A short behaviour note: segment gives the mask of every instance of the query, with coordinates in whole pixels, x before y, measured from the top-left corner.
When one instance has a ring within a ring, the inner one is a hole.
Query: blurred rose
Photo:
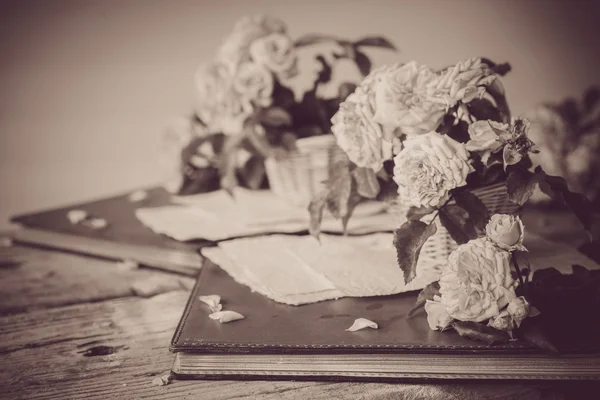
[[[449,106],[443,96],[443,92],[435,88],[437,76],[431,69],[423,65],[418,65],[415,61],[405,64],[394,64],[390,66],[383,72],[374,86],[375,90],[375,121],[385,126],[397,127],[401,134],[424,134],[436,129],[440,124]]]
[[[233,82],[233,86],[235,90],[246,103],[245,108],[252,108],[253,105],[260,107],[266,107],[270,106],[272,102],[273,84],[273,77],[271,73],[262,66],[251,62],[243,62],[238,68]]]
[[[486,64],[482,63],[480,58],[472,58],[460,62],[453,66],[441,72],[436,89],[445,91],[449,96],[448,102],[451,107],[459,101],[466,103],[477,97],[481,97],[485,91],[485,87],[492,83],[496,78]]]
[[[520,250],[521,251],[527,251],[523,245],[524,233],[524,225],[518,216],[503,214],[494,214],[486,226],[486,235],[493,243],[502,249],[508,251]]]
[[[511,277],[510,266],[510,253],[498,248],[485,238],[478,238],[460,246],[450,254],[447,264],[443,267],[440,282],[441,302],[450,316],[458,320],[480,322],[487,320],[500,314],[501,310],[516,296],[514,291],[516,283]]]
[[[435,296],[433,301],[426,299],[425,310],[427,314],[427,319],[430,329],[443,331],[449,328],[453,320],[453,318],[449,315],[437,296]]]
[[[496,152],[502,148],[502,144],[500,141],[498,136],[494,130],[508,131],[509,125],[489,120],[484,121],[476,121],[469,126],[468,131],[470,139],[466,144],[466,149],[472,152],[481,152],[481,161],[485,164],[492,153]]]
[[[196,112],[198,116],[211,132],[220,132],[228,135],[239,134],[242,130],[243,125],[245,121],[251,114],[253,110],[251,106],[236,92],[233,86],[233,71],[230,66],[221,62],[215,62],[210,64],[201,66],[195,76],[197,101]]]
[[[254,62],[263,66],[277,75],[287,78],[296,74],[296,69],[297,57],[293,42],[288,36],[280,33],[274,33],[255,40],[250,46],[250,54]]]
[[[427,134],[413,137],[404,142],[404,147],[394,159],[394,179],[398,186],[398,192],[402,201],[406,201],[413,207],[435,207],[440,206],[448,199],[450,190],[466,185],[466,179],[469,173],[474,170],[469,161],[469,155],[464,145],[447,136],[433,131]]]
[[[240,19],[235,25],[233,30],[225,40],[218,52],[218,58],[223,61],[235,67],[241,62],[250,60],[250,47],[253,42],[258,39],[273,33],[286,33],[286,28],[285,24],[282,20],[264,15],[255,15],[253,16],[246,16]]]

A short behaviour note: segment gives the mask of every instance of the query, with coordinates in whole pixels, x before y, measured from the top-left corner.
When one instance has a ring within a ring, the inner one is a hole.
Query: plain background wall
[[[505,83],[513,111],[520,113],[540,102],[580,94],[588,85],[600,83],[599,6],[595,1],[524,0],[354,1],[329,0],[277,1],[258,0],[162,1],[92,0],[0,1],[0,228],[6,227],[8,215],[108,195],[157,183],[156,153],[159,134],[171,117],[190,112],[193,98],[192,76],[198,64],[212,55],[222,38],[242,15],[263,12],[285,19],[293,38],[309,32],[329,33],[349,38],[381,33],[393,40],[401,50],[398,60],[406,61],[413,59],[439,67],[471,56],[482,55],[497,61],[509,61],[513,68]]]

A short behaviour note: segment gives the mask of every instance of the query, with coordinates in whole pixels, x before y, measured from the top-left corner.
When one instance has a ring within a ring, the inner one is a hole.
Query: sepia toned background
[[[200,62],[212,56],[221,39],[242,15],[262,12],[269,13],[286,21],[292,38],[311,32],[327,33],[349,38],[380,34],[392,39],[402,51],[398,55],[378,54],[373,58],[378,62],[415,60],[438,67],[480,54],[498,62],[510,61],[514,69],[504,81],[513,111],[518,114],[540,102],[578,95],[589,85],[600,83],[600,57],[597,40],[600,35],[600,7],[597,1],[519,0],[355,1],[329,0],[277,1],[257,0],[163,1],[121,0],[53,1],[0,0],[0,228],[6,227],[8,215],[112,194],[158,183],[156,161],[159,135],[167,122],[176,116],[189,113],[193,103],[192,75]]]

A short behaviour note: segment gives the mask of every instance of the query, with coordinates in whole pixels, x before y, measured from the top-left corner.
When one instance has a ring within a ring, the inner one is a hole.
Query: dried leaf
[[[148,193],[144,190],[138,190],[133,192],[128,196],[128,200],[131,202],[139,202],[144,200],[148,197]]]
[[[245,317],[241,314],[238,313],[234,311],[227,310],[225,311],[218,311],[213,313],[209,315],[209,318],[215,320],[219,321],[221,323],[225,323],[232,322],[238,320],[244,319]]]
[[[451,326],[462,336],[470,338],[470,339],[482,341],[490,345],[497,343],[506,344],[510,339],[509,335],[505,332],[493,328],[476,322],[466,321],[454,321]]]
[[[397,50],[396,46],[390,41],[383,37],[378,36],[374,37],[365,37],[358,40],[354,42],[354,46],[358,47],[359,46],[369,46],[385,48],[393,50]]]
[[[426,286],[420,291],[414,306],[407,315],[408,319],[412,318],[416,315],[419,310],[423,308],[427,300],[433,301],[435,296],[440,296],[440,291],[439,280],[434,282],[430,283]]]
[[[369,168],[358,167],[352,171],[352,174],[356,183],[356,190],[359,195],[366,198],[372,199],[376,198],[380,190],[380,186],[376,174],[373,170]]]
[[[367,328],[376,329],[378,329],[378,324],[370,320],[363,318],[359,318],[354,321],[354,322],[351,327],[347,328],[346,331],[353,332]]]
[[[427,224],[420,221],[407,221],[398,229],[394,233],[394,246],[396,247],[397,259],[399,266],[404,273],[404,278],[406,285],[415,278],[418,259],[421,249],[424,244],[437,230],[435,223]]]
[[[67,216],[67,217],[71,224],[77,224],[83,221],[88,217],[88,213],[86,211],[82,210],[75,209],[73,210],[68,211]]]

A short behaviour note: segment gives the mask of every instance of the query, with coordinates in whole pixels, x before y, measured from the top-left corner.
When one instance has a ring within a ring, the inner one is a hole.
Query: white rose
[[[455,65],[441,72],[436,89],[445,91],[449,96],[448,103],[452,106],[459,101],[467,103],[477,97],[481,97],[485,91],[485,87],[492,83],[496,78],[486,64],[482,63],[480,58],[472,58],[460,62]]]
[[[279,33],[274,33],[252,41],[249,50],[250,54],[254,62],[263,66],[274,73],[285,78],[295,75],[296,71],[297,56],[295,50],[293,42],[289,36]]]
[[[485,121],[476,121],[469,126],[468,131],[470,139],[465,145],[466,149],[472,152],[481,152],[481,159],[484,164],[486,163],[492,153],[499,151],[503,146],[494,129],[505,131],[508,131],[509,125],[489,120]]]
[[[241,62],[250,60],[250,46],[255,40],[273,33],[286,33],[286,28],[285,23],[279,19],[263,15],[255,15],[253,16],[246,16],[240,19],[235,25],[232,32],[225,40],[218,52],[218,58],[223,61],[233,66],[237,66]]]
[[[521,251],[527,251],[523,245],[524,233],[524,225],[518,216],[503,214],[494,214],[486,226],[486,235],[493,243],[502,249],[508,251],[520,250]]]
[[[397,128],[402,134],[423,134],[436,129],[440,124],[448,108],[448,104],[443,91],[437,90],[435,86],[438,78],[434,71],[428,67],[414,62],[403,64],[394,64],[388,67],[375,85],[376,105],[375,121],[383,125]]]
[[[237,69],[233,82],[233,86],[235,90],[247,104],[245,107],[250,107],[254,106],[261,107],[266,107],[270,106],[272,102],[273,84],[273,77],[271,73],[262,66],[251,62],[243,62]]]
[[[404,142],[404,147],[394,159],[394,179],[398,186],[398,192],[402,201],[408,202],[411,206],[420,207],[436,207],[441,205],[448,199],[450,190],[466,185],[466,179],[469,173],[474,170],[469,161],[469,155],[464,145],[447,136],[433,131],[427,134],[413,137]]]
[[[352,162],[361,167],[366,167],[377,171],[382,168],[384,160],[391,158],[393,147],[392,135],[386,133],[381,125],[374,121],[375,105],[375,94],[373,88],[377,83],[386,68],[376,68],[363,81],[359,87],[342,102],[338,111],[332,118],[332,131],[336,138],[338,146],[345,151]]]
[[[478,238],[460,246],[450,254],[447,264],[443,267],[439,283],[440,287],[441,302],[450,316],[458,320],[480,322],[487,320],[500,314],[501,310],[516,296],[514,291],[516,283],[511,276],[510,265],[510,253],[498,248],[485,238]]]

